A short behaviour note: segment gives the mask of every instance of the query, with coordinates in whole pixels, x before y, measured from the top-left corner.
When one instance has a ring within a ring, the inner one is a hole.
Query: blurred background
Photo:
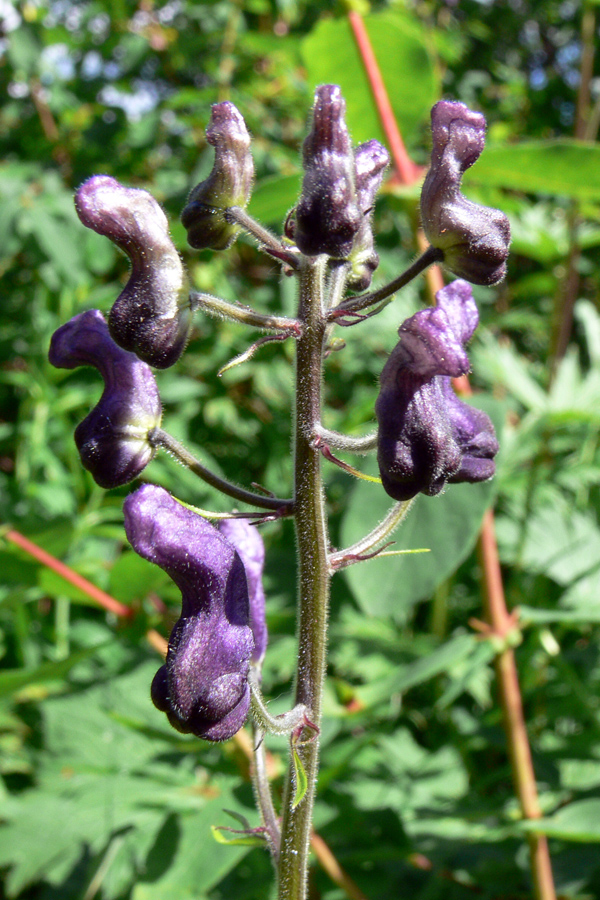
[[[128,261],[107,240],[83,228],[73,209],[73,190],[98,172],[150,191],[163,204],[195,287],[270,312],[294,312],[294,283],[243,237],[227,253],[191,252],[178,218],[189,190],[211,170],[213,154],[204,137],[212,103],[229,98],[242,111],[252,135],[257,178],[250,212],[277,231],[297,195],[301,177],[299,153],[316,84],[333,81],[343,87],[354,142],[384,137],[348,20],[348,6],[321,0],[171,0],[0,0],[0,505],[0,897],[42,900],[265,900],[274,896],[271,864],[264,851],[216,843],[210,825],[237,826],[228,809],[257,825],[242,740],[217,747],[175,734],[149,701],[149,683],[160,661],[155,633],[166,636],[177,614],[178,592],[164,574],[132,553],[124,538],[121,506],[129,488],[104,492],[81,466],[71,433],[101,395],[101,379],[95,370],[56,371],[46,362],[50,334],[67,319],[88,307],[108,311],[127,279]],[[344,888],[315,865],[311,899],[513,900],[531,897],[524,829],[513,790],[493,675],[491,643],[477,639],[468,619],[482,617],[477,538],[484,510],[494,504],[505,589],[510,606],[520,605],[523,640],[516,652],[530,737],[559,896],[573,900],[600,897],[600,349],[600,147],[600,60],[594,57],[600,7],[590,0],[401,0],[371,4],[358,0],[408,152],[422,166],[429,159],[429,108],[440,97],[462,100],[488,117],[487,150],[465,179],[467,196],[508,213],[514,237],[507,281],[498,287],[474,289],[483,321],[471,345],[473,399],[493,416],[502,442],[497,478],[491,484],[453,486],[440,498],[420,497],[395,546],[431,549],[431,553],[370,562],[335,577],[322,767],[315,827],[351,880]],[[216,470],[242,485],[257,482],[285,497],[291,486],[290,427],[293,346],[267,344],[252,361],[216,375],[256,337],[240,326],[198,315],[191,345],[177,366],[156,374],[164,406],[164,427]],[[373,427],[377,380],[403,319],[428,299],[420,278],[368,324],[340,332],[347,346],[327,359],[325,425],[359,435]],[[289,707],[294,655],[294,536],[289,522],[266,525],[269,647],[264,686],[276,712]],[[375,286],[395,276],[415,257],[419,186],[390,182],[377,202],[375,225],[381,262]],[[378,521],[389,505],[382,490],[326,465],[333,542],[345,546]],[[158,456],[143,474],[189,503],[220,511],[232,506],[165,456]],[[15,543],[17,532],[128,607],[128,617],[107,610]],[[287,748],[269,740],[275,794],[281,790]]]

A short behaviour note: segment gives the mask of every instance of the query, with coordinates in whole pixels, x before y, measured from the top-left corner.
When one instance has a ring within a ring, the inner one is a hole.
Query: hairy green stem
[[[296,704],[305,704],[315,727],[320,725],[323,687],[326,673],[326,646],[330,575],[328,567],[328,538],[321,470],[321,453],[312,446],[311,438],[321,413],[322,365],[326,325],[323,304],[323,258],[304,258],[299,275],[299,316],[304,325],[302,337],[297,342],[296,377],[295,486],[294,511],[299,559],[298,668],[296,679]],[[319,739],[317,734],[314,740],[297,747],[307,778],[308,786],[302,801],[293,809],[294,785],[294,769],[290,762],[285,788],[279,864],[279,900],[304,900],[306,894],[308,863],[313,809],[318,767]]]
[[[209,294],[197,292],[190,292],[190,301],[192,310],[201,309],[210,315],[268,331],[277,331],[290,336],[298,336],[300,332],[300,323],[295,319],[258,313],[249,306],[231,302]]]

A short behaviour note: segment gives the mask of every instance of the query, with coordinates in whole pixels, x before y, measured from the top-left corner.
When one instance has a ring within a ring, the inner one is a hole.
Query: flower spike
[[[440,101],[432,108],[431,121],[433,144],[431,165],[424,182],[421,194],[421,213],[424,232],[431,245],[443,252],[443,262],[453,273],[475,284],[490,285],[502,280],[506,274],[506,263],[510,241],[510,227],[507,217],[498,210],[471,202],[460,192],[463,173],[475,163],[483,151],[485,140],[485,120],[482,114],[471,111],[461,102]]]
[[[168,232],[168,221],[161,207],[147,191],[123,186],[113,178],[106,176],[93,176],[78,189],[75,200],[76,210],[83,224],[114,242],[129,256],[132,267],[129,281],[114,304],[109,315],[110,332],[117,343],[154,367],[165,368],[174,364],[183,352],[189,339],[192,318],[187,277],[180,258]]]
[[[97,406],[75,429],[75,439],[83,465],[88,469],[101,487],[112,488],[125,484],[137,477],[154,456],[155,448],[149,440],[149,434],[161,423],[161,403],[154,376],[148,365],[117,345],[110,335],[105,319],[98,310],[89,310],[76,316],[56,331],[52,338],[49,353],[50,364],[60,368],[74,369],[80,366],[93,366],[99,370],[105,382],[105,389]]]

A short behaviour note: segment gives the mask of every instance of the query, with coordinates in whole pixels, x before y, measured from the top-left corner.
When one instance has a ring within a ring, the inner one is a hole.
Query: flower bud
[[[220,532],[234,547],[241,557],[245,570],[248,584],[249,598],[249,618],[254,640],[253,662],[260,663],[263,659],[267,648],[268,636],[265,617],[265,594],[262,579],[265,556],[265,548],[259,530],[246,519],[235,518],[222,520],[219,525]]]
[[[354,238],[361,224],[361,214],[357,205],[355,189],[355,163],[349,135],[344,118],[345,104],[339,87],[335,85],[323,85],[316,89],[312,127],[303,144],[303,163],[305,171],[300,199],[295,211],[294,239],[301,252],[310,256],[325,254],[335,258],[345,258],[351,252]]]
[[[369,287],[374,272],[379,264],[379,256],[375,250],[371,221],[376,195],[381,185],[386,167],[389,163],[389,155],[385,147],[375,139],[357,146],[355,150],[356,180],[356,196],[361,219],[359,229],[355,237],[349,259],[351,263],[351,270],[348,280],[349,286],[358,291],[364,291]]]
[[[237,732],[246,719],[250,702],[250,693],[247,679],[250,659],[254,644],[250,626],[247,578],[241,558],[231,543],[207,521],[181,504],[162,488],[152,485],[144,485],[126,499],[124,506],[126,534],[135,551],[164,570],[180,589],[182,596],[182,613],[171,633],[166,664],[159,669],[152,683],[151,693],[154,704],[167,715],[172,725],[179,731],[213,741],[227,740]]]
[[[130,278],[113,306],[109,316],[110,332],[117,343],[154,367],[165,368],[174,364],[182,353],[189,339],[191,320],[188,283],[179,255],[169,236],[167,218],[159,205],[149,193],[140,189],[128,188],[109,176],[94,176],[86,181],[77,191],[75,200],[76,210],[83,224],[110,239],[129,256],[132,267]]]
[[[250,198],[254,176],[254,166],[250,148],[251,139],[242,116],[231,102],[226,101],[212,106],[211,119],[206,132],[207,141],[216,149],[213,168],[208,178],[193,188],[181,216],[182,223],[188,232],[188,243],[196,249],[211,248],[215,250],[226,250],[234,241],[240,230],[238,225],[227,220],[226,211],[230,206],[246,207]]]
[[[447,482],[476,482],[491,478],[495,469],[493,458],[498,449],[492,423],[486,414],[460,401],[452,391],[451,378],[469,372],[469,362],[464,347],[478,325],[478,313],[468,283],[457,280],[436,294],[437,306],[419,311],[399,328],[400,341],[392,352],[382,372],[380,393],[376,403],[376,413],[379,425],[378,440],[378,461],[384,489],[396,500],[407,500],[421,492],[431,496],[440,492]]]
[[[443,262],[453,273],[475,284],[490,285],[504,279],[510,240],[510,226],[507,218],[501,211],[471,202],[460,192],[462,175],[480,157],[485,141],[485,120],[482,114],[473,112],[460,102],[440,101],[433,107],[431,115],[433,144],[431,164],[421,191],[421,213],[424,232],[431,245],[443,252]]]
[[[96,482],[103,488],[112,488],[128,483],[139,475],[152,458],[155,451],[148,439],[149,432],[160,425],[161,405],[158,391],[151,368],[134,355],[118,346],[111,338],[105,319],[98,310],[90,310],[76,316],[56,331],[52,337],[49,353],[49,361],[54,367],[70,369],[88,365],[97,368],[105,381],[105,387],[99,403],[75,430],[75,439],[83,466],[91,472]]]

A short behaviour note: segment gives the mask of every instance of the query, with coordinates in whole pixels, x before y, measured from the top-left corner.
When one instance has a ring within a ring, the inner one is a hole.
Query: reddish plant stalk
[[[514,784],[524,818],[537,819],[541,817],[541,813],[530,747],[524,718],[523,707],[514,652],[510,647],[497,654],[495,666]],[[420,177],[420,171],[408,157],[364,23],[358,12],[352,11],[348,16],[373,93],[374,98],[391,151],[394,166],[402,183],[411,184]],[[480,536],[486,615],[493,632],[504,636],[515,625],[506,606],[495,534],[493,510],[489,509],[484,516]],[[533,833],[528,836],[532,877],[536,900],[556,900],[550,856],[546,836]],[[437,292],[443,285],[443,278],[439,266],[431,266],[428,271],[427,287],[433,301]],[[455,380],[455,386],[460,393],[470,394],[471,390],[467,375]],[[416,237],[422,245],[424,238],[422,233]]]
[[[103,591],[27,538],[12,528],[2,533],[3,537],[18,546],[42,564],[54,571],[67,581],[85,593],[102,607],[120,617],[130,617],[134,615],[134,611]]]

